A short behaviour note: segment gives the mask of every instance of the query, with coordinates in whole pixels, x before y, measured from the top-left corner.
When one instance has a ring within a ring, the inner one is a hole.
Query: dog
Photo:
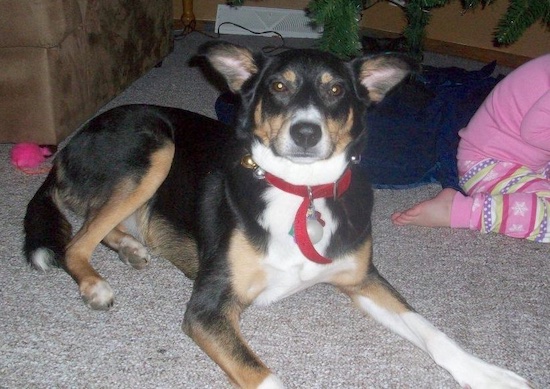
[[[198,53],[241,99],[234,127],[185,110],[151,105],[129,105],[112,108],[89,121],[56,156],[51,172],[28,205],[24,223],[25,234],[24,251],[29,264],[40,270],[61,266],[77,283],[84,302],[93,309],[107,310],[114,302],[112,288],[89,263],[95,248],[101,242],[116,252],[123,262],[139,269],[147,265],[151,253],[168,259],[195,282],[181,327],[226,373],[231,382],[239,388],[283,388],[283,383],[248,346],[239,328],[240,313],[250,305],[267,305],[318,283],[330,283],[349,296],[358,308],[425,351],[464,388],[527,388],[531,384],[517,375],[471,356],[416,312],[378,272],[373,262],[371,214],[373,197],[366,174],[357,162],[369,138],[365,112],[416,71],[416,64],[402,56],[387,54],[362,57],[347,61],[317,50],[289,50],[270,57],[230,43],[216,41],[203,45]],[[83,225],[73,237],[66,215],[68,209],[83,217]]]

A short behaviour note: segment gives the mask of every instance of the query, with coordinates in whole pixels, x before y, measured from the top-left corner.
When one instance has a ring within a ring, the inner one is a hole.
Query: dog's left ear
[[[216,42],[210,42],[203,45],[199,48],[198,54],[204,56],[209,62],[214,69],[224,77],[231,91],[238,93],[245,81],[258,72],[258,67],[253,53],[249,50],[240,46],[231,44],[227,42],[218,41]]]
[[[418,64],[411,59],[402,55],[394,54],[381,54],[373,56],[360,58],[353,61],[352,65],[359,82],[362,86],[366,88],[370,101],[376,103],[381,101],[390,90],[412,73],[418,71]]]

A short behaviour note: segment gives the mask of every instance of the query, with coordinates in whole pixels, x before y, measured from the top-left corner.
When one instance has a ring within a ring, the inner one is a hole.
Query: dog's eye
[[[286,86],[283,82],[279,81],[276,81],[271,84],[271,89],[276,92],[283,92],[287,91],[287,87]]]
[[[338,84],[333,84],[335,85],[332,85],[329,91],[332,96],[339,96],[343,93],[343,89],[342,85]]]

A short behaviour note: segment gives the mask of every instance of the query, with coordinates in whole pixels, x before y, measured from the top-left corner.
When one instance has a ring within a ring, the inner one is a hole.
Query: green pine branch
[[[499,22],[495,32],[495,41],[497,45],[509,45],[517,41],[529,27],[539,20],[550,29],[550,0],[511,0],[507,10]]]
[[[365,5],[362,0],[311,0],[308,6],[309,13],[314,23],[323,27],[323,32],[321,37],[317,43],[319,49],[330,52],[344,59],[348,59],[359,54],[361,50],[359,34],[359,25],[360,15]]]
[[[414,57],[420,57],[422,52],[424,37],[425,39],[425,28],[429,23],[431,16],[429,10],[437,7],[441,7],[447,4],[451,0],[410,0],[405,7],[405,14],[408,22],[403,32],[403,36],[405,37],[409,51]]]
[[[367,5],[381,0],[310,0],[308,7],[309,15],[314,23],[323,27],[323,33],[317,44],[320,49],[331,52],[340,57],[346,59],[361,53],[359,24],[361,13]],[[550,28],[550,0],[509,0],[509,6],[496,27],[494,35],[496,45],[508,45],[516,42],[529,27],[538,21]],[[421,56],[426,27],[430,20],[430,10],[447,5],[452,0],[406,0],[404,11],[408,22],[403,34],[407,42],[409,50],[414,56]],[[462,5],[465,10],[473,9],[479,6],[483,8],[495,2],[497,0],[461,0]],[[236,6],[243,5],[244,0],[229,0],[228,4]]]
[[[495,30],[495,44],[500,45],[509,45],[517,41],[530,26],[539,21],[550,29],[550,0],[509,0],[509,6],[506,12],[500,20]],[[425,29],[429,22],[430,18],[429,11],[433,8],[444,6],[451,0],[409,0],[405,8],[405,13],[408,23],[403,33],[412,54],[416,55],[420,55],[425,34]],[[472,9],[479,6],[485,7],[492,4],[496,0],[462,0],[462,5],[465,10]]]
[[[484,8],[488,5],[492,4],[495,0],[461,0],[462,2],[463,9],[467,10],[475,8],[481,5]]]

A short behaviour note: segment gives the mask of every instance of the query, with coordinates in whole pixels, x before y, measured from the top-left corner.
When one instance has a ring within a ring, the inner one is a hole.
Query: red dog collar
[[[289,183],[267,172],[265,174],[265,179],[273,186],[288,193],[303,197],[303,200],[295,216],[294,225],[295,240],[300,250],[307,259],[320,264],[327,264],[332,263],[332,260],[320,254],[315,248],[307,231],[307,216],[308,210],[313,204],[313,200],[317,198],[327,198],[331,197],[338,198],[348,189],[351,182],[351,169],[348,168],[343,174],[338,181],[333,183],[313,186],[295,185]]]
[[[304,198],[296,214],[294,222],[294,233],[296,242],[300,250],[305,257],[314,262],[321,264],[327,264],[332,263],[332,260],[321,255],[315,248],[307,231],[307,221],[308,211],[313,205],[313,200],[317,198],[338,198],[350,187],[352,172],[348,167],[341,177],[334,183],[313,186],[299,185],[291,184],[267,172],[264,172],[248,155],[243,158],[241,164],[248,168],[254,169],[254,173],[257,178],[265,178],[268,183],[277,188],[285,192],[296,195]]]

